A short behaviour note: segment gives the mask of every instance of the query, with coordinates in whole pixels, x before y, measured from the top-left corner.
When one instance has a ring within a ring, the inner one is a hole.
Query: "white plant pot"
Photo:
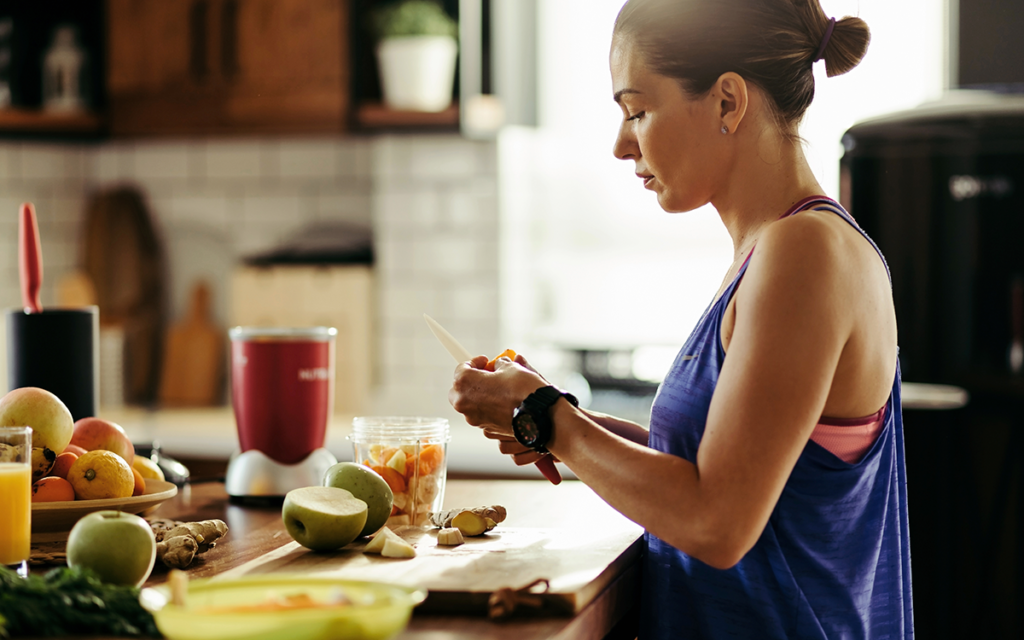
[[[453,38],[445,36],[410,36],[384,39],[378,44],[377,53],[381,76],[382,90],[385,104],[391,109],[435,112],[444,110],[451,104],[457,51],[457,44]]]

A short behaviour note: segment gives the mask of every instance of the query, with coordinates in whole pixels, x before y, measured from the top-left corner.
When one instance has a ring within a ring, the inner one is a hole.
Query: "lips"
[[[654,179],[653,175],[637,173],[636,175],[643,180],[643,184],[645,188],[649,187]]]

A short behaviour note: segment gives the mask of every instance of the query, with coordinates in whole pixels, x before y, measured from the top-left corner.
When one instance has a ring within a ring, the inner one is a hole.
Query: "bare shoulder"
[[[864,272],[868,260],[880,263],[872,247],[860,233],[846,221],[831,212],[806,211],[768,225],[758,241],[750,267],[750,280],[766,282],[782,279],[786,286],[800,285],[806,287],[822,286],[843,288],[843,283],[854,284],[858,277],[851,277]]]

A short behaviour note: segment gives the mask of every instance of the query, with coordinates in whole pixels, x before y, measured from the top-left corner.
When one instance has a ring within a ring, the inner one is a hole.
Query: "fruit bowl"
[[[77,521],[83,516],[96,511],[113,509],[135,514],[140,513],[165,501],[176,495],[177,487],[169,482],[146,479],[146,493],[138,496],[115,499],[102,499],[55,502],[38,502],[32,504],[31,526],[33,542],[47,542],[66,538],[67,534]]]
[[[196,580],[188,584],[187,604],[183,607],[169,604],[170,590],[167,584],[143,590],[140,599],[143,607],[152,612],[159,629],[168,640],[230,640],[235,639],[278,640],[315,640],[331,638],[350,640],[383,640],[394,637],[406,627],[413,608],[425,599],[426,590],[382,583],[343,580],[327,577],[290,575],[264,576],[229,579]],[[327,602],[340,591],[351,601],[347,604],[280,610],[266,604],[298,594],[318,602]]]

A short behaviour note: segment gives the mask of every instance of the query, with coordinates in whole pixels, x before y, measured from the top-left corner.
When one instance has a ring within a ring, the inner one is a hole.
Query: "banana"
[[[33,483],[46,476],[52,467],[56,457],[56,453],[51,449],[44,447],[33,447],[31,455],[32,483]]]

